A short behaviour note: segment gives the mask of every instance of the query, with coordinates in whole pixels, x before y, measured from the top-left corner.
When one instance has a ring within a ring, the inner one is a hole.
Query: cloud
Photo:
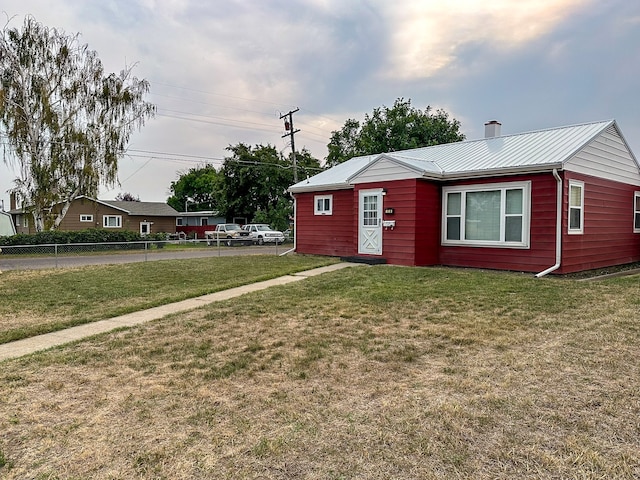
[[[484,54],[500,54],[518,49],[546,35],[578,8],[587,6],[591,0],[520,0],[516,2],[508,0],[495,0],[488,2],[473,0],[458,0],[454,2],[418,1],[410,2],[401,9],[386,7],[387,13],[394,25],[391,41],[391,56],[388,60],[392,74],[407,80],[432,77],[454,66],[463,72],[467,69],[457,61],[460,52],[480,45]]]

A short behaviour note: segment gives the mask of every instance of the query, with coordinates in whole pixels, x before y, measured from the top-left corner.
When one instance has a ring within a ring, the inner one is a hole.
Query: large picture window
[[[569,184],[568,220],[568,234],[583,234],[584,212],[584,183],[570,179]]]
[[[636,233],[640,233],[640,191],[634,193],[634,232]]]
[[[324,195],[320,196],[314,196],[314,215],[332,215],[332,195]]]
[[[529,248],[530,198],[530,182],[513,182],[500,184],[460,186],[443,188],[443,234],[442,243],[453,245],[491,246],[522,248]]]

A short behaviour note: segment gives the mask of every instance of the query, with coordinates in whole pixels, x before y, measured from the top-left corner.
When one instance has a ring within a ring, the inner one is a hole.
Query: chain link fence
[[[0,270],[11,270],[70,267],[95,264],[128,263],[158,260],[251,254],[280,255],[290,250],[293,245],[291,241],[271,243],[260,246],[246,246],[246,242],[236,242],[235,240],[197,239],[192,240],[180,239],[181,240],[85,243],[22,245],[0,246]]]

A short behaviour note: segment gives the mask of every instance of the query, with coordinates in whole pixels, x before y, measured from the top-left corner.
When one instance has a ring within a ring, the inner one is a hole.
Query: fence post
[[[148,252],[147,253],[148,247],[148,243],[146,240],[144,243],[145,257],[144,255],[145,261],[146,263],[148,260],[147,254]]]
[[[54,244],[54,250],[55,264],[55,268],[58,268],[58,244]]]

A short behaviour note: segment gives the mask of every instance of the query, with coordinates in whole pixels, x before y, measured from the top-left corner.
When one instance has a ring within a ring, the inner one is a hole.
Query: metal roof
[[[290,187],[291,192],[296,192],[350,188],[352,180],[376,161],[386,158],[417,171],[425,178],[446,180],[473,176],[492,175],[561,168],[569,159],[610,126],[615,124],[614,120],[601,121],[489,138],[445,144],[409,150],[357,157],[347,161]]]

